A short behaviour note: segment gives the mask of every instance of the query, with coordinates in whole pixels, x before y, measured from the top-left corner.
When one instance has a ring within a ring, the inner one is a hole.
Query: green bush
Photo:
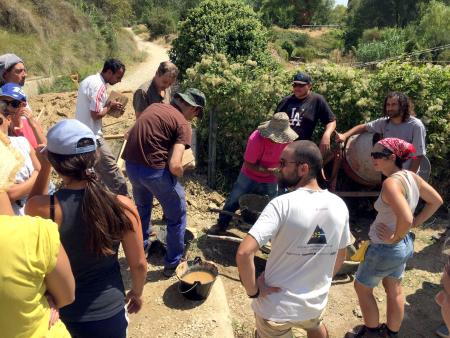
[[[404,30],[400,29],[389,28],[387,29],[379,30],[379,40],[375,40],[367,42],[361,42],[355,50],[356,58],[361,62],[367,62],[385,59],[391,57],[399,56],[404,53],[408,41]],[[375,30],[371,30],[371,36],[375,37]],[[370,38],[366,34],[366,39]]]
[[[316,58],[317,57],[316,50],[312,48],[307,47],[303,47],[301,48],[295,48],[293,52],[292,53],[291,57],[295,58],[299,58],[301,61],[305,62],[309,62]]]
[[[153,38],[174,33],[176,32],[176,21],[171,12],[167,11],[163,8],[154,8],[148,15],[147,17],[143,18],[144,22],[148,28]]]
[[[218,182],[219,187],[223,188],[230,185],[235,179],[242,162],[242,157],[248,136],[263,121],[267,120],[272,114],[279,100],[287,91],[290,83],[282,71],[270,71],[258,65],[256,61],[248,60],[244,62],[236,63],[222,54],[217,54],[213,56],[206,56],[192,68],[187,70],[184,86],[195,87],[203,91],[207,99],[207,106],[204,116],[197,126],[200,161],[204,164],[208,158],[208,128],[209,114],[214,110],[217,114],[218,125],[217,136],[217,165],[220,173],[220,177],[225,178],[222,182]]]
[[[450,155],[450,117],[448,110],[450,103],[450,67],[432,65],[414,66],[408,63],[387,63],[379,65],[375,71],[370,71],[331,64],[307,64],[302,68],[288,72],[283,70],[270,71],[253,61],[239,62],[230,61],[223,55],[207,56],[189,70],[183,85],[197,87],[206,93],[208,105],[205,116],[198,124],[199,148],[200,159],[204,164],[208,159],[208,116],[211,111],[215,111],[218,115],[217,169],[221,187],[229,187],[234,180],[240,168],[247,138],[259,123],[269,118],[275,107],[284,96],[290,94],[290,80],[297,71],[305,71],[311,74],[313,81],[313,90],[324,96],[337,117],[337,130],[343,132],[358,124],[381,117],[383,99],[390,90],[404,91],[415,103],[417,116],[423,121],[427,130],[427,151],[433,167],[431,181],[446,198],[450,197],[450,173],[448,169],[448,159]],[[320,128],[315,133],[316,140]]]
[[[269,34],[270,41],[274,42],[279,41],[289,41],[295,45],[295,47],[305,47],[310,41],[310,37],[306,34],[291,30],[286,29],[282,29],[275,26],[270,29]]]
[[[202,59],[202,55],[210,55],[216,53],[223,53],[232,60],[251,58],[260,63],[268,64],[272,62],[267,50],[267,31],[252,8],[241,1],[229,0],[204,0],[195,8],[190,11],[185,21],[181,22],[178,27],[179,35],[173,42],[173,47],[170,51],[170,58],[179,67],[182,77],[187,69]]]
[[[281,48],[285,50],[288,54],[288,56],[291,56],[293,51],[295,47],[290,41],[286,40],[281,43]]]

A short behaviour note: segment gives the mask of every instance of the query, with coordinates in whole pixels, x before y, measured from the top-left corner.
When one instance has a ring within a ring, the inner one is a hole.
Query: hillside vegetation
[[[135,61],[141,57],[137,50],[132,37],[129,33],[120,28],[123,23],[120,19],[109,16],[107,11],[88,1],[30,0],[0,0],[0,54],[11,52],[23,58],[31,75],[58,75],[76,72],[85,75],[101,66],[105,58],[112,56],[118,57],[127,63]]]

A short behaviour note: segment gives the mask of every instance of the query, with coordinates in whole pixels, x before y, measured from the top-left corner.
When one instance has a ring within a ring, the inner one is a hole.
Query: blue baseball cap
[[[0,94],[0,100],[7,98],[20,101],[24,101],[24,103],[27,99],[27,98],[21,86],[15,83],[10,82],[4,85],[0,88],[1,89]]]
[[[49,152],[62,155],[73,155],[91,152],[96,150],[96,138],[91,129],[79,121],[74,119],[66,119],[60,121],[50,128],[47,134],[47,146],[46,148]],[[78,144],[81,139],[91,139],[93,143],[85,146],[79,146]]]

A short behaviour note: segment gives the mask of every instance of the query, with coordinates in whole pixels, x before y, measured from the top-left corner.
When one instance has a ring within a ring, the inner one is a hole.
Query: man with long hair
[[[405,141],[413,144],[416,150],[415,157],[405,163],[404,168],[417,173],[422,158],[426,153],[426,146],[425,142],[426,130],[421,120],[415,117],[413,103],[405,93],[395,91],[388,93],[384,100],[383,107],[383,112],[384,116],[375,120],[364,124],[360,124],[341,134],[336,132],[336,142],[345,142],[350,136],[360,134],[366,132],[376,133],[380,134],[382,138],[392,137],[399,138]]]

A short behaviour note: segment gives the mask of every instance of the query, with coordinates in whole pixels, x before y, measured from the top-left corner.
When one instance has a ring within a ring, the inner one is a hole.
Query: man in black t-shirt
[[[325,126],[325,129],[319,145],[322,155],[330,149],[330,138],[336,127],[336,118],[329,106],[324,97],[311,91],[312,84],[311,77],[306,73],[300,72],[294,76],[292,85],[293,89],[293,94],[286,97],[280,102],[276,109],[276,112],[284,112],[289,116],[291,128],[299,135],[298,140],[310,140],[318,120]]]

